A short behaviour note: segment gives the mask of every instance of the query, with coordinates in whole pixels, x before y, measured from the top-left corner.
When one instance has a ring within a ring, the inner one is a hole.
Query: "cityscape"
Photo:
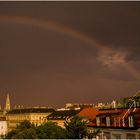
[[[67,103],[63,108],[59,108],[55,109],[50,107],[25,107],[22,105],[16,105],[12,110],[10,103],[10,97],[8,93],[6,99],[5,107],[3,110],[1,107],[0,118],[0,134],[1,138],[9,138],[10,132],[11,132],[18,128],[19,125],[24,122],[27,121],[33,124],[37,127],[38,127],[51,122],[55,123],[58,126],[64,129],[66,129],[65,123],[76,116],[78,116],[82,118],[82,120],[86,122],[85,125],[87,129],[88,134],[84,137],[80,137],[83,138],[106,139],[139,139],[140,137],[140,92],[139,90],[136,94],[131,97],[125,97],[117,101],[114,100],[110,103],[85,104],[71,103]],[[21,138],[34,138],[30,136],[25,136]],[[54,135],[54,138],[64,138],[62,137],[55,137]],[[20,137],[15,136],[15,138],[20,138]],[[79,137],[72,137],[75,138],[81,138]],[[82,135],[83,134],[79,132],[79,134],[81,134]],[[46,138],[48,137],[43,137]]]
[[[0,1],[0,139],[89,139],[102,140],[111,139],[140,139],[140,47],[140,2],[136,1],[52,1],[46,1]]]

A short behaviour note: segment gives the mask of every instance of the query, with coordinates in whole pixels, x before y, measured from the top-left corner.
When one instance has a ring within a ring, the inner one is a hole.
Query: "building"
[[[83,109],[78,115],[88,119],[89,121],[87,125],[89,132],[93,132],[99,130],[100,130],[100,133],[98,134],[98,138],[117,139],[139,139],[140,137],[140,108],[130,108],[108,109],[94,109],[88,108],[90,109]]]
[[[94,104],[86,104],[72,103],[66,103],[65,108],[68,109],[75,109],[75,108],[79,109],[77,108],[81,109],[85,108],[89,108],[92,107],[90,108],[94,107]]]
[[[15,109],[11,110],[6,114],[6,118],[8,122],[8,131],[12,131],[11,130],[16,128],[17,125],[26,120],[27,120],[36,125],[37,125],[37,126],[42,124],[43,123],[47,122],[47,116],[51,114],[54,110],[55,109],[49,108],[22,108],[18,109]]]
[[[48,120],[53,122],[57,123],[57,125],[63,128],[65,127],[64,124],[66,121],[67,120],[68,120],[72,117],[79,113],[81,111],[79,110],[58,110],[56,111],[55,111],[47,117]]]
[[[98,133],[97,138],[102,139],[140,139],[139,132],[139,130],[133,128],[115,127],[116,128],[112,127],[108,128],[102,127],[100,127],[100,133]],[[92,127],[92,130],[89,126],[88,128],[91,132],[93,129]],[[95,127],[94,130],[95,132]],[[98,131],[98,128],[97,129]]]
[[[0,117],[0,138],[2,138],[5,134],[6,136],[6,134],[8,130],[7,124],[6,117]]]

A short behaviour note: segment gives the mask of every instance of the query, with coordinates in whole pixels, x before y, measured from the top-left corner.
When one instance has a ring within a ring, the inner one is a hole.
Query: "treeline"
[[[4,138],[7,139],[80,139],[85,137],[92,138],[96,136],[97,132],[92,133],[88,133],[87,127],[86,125],[86,121],[83,121],[81,117],[76,116],[72,118],[71,117],[70,121],[66,121],[65,124],[65,128],[63,128],[57,125],[56,123],[52,122],[48,122],[43,124],[39,126],[35,126],[35,125],[30,123],[29,121],[25,121],[18,125],[16,129],[9,132],[7,134]]]

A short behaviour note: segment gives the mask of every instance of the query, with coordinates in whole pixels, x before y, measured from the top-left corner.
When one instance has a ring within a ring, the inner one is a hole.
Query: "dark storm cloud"
[[[81,39],[77,38],[73,35],[69,36],[63,32],[59,32],[48,28],[46,29],[31,25],[4,21],[0,17],[0,63],[1,67],[0,72],[0,86],[2,95],[7,92],[6,89],[11,92],[12,99],[15,104],[35,105],[35,104],[56,106],[60,106],[67,102],[74,102],[91,103],[103,101],[108,101],[125,96],[129,96],[139,89],[140,72],[140,59],[139,55],[140,51],[139,47],[140,43],[139,37],[140,35],[140,2],[0,2],[0,16],[14,17],[13,16],[32,18],[36,20],[51,21],[62,26],[79,32],[90,38],[100,43],[99,47],[95,45],[91,45],[84,41],[84,38]],[[32,97],[35,99],[31,101]]]

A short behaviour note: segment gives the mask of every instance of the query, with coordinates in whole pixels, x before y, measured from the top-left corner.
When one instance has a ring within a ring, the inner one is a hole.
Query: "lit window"
[[[96,122],[97,126],[100,126],[100,118],[98,117],[96,117]]]
[[[110,117],[106,117],[106,125],[109,126],[110,126]]]
[[[129,123],[129,127],[133,127],[134,126],[133,121],[133,116],[129,116],[128,119]]]

